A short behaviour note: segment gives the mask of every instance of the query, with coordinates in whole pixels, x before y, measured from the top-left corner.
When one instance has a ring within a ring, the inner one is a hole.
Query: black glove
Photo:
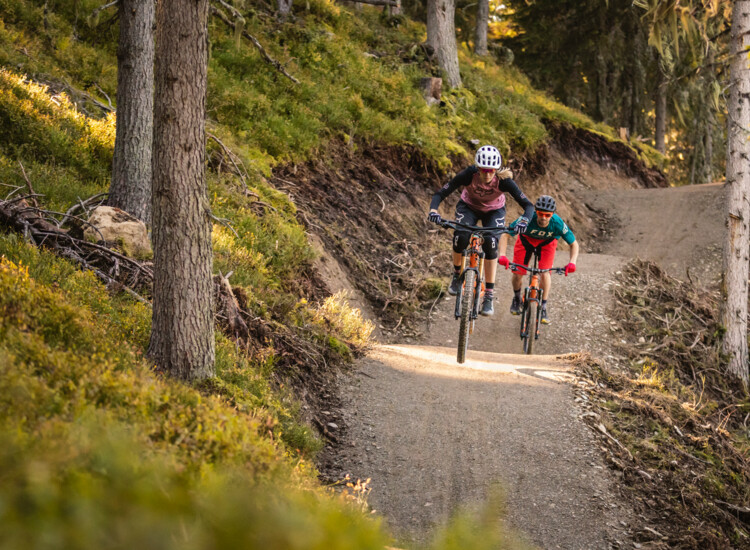
[[[442,220],[441,216],[436,212],[430,212],[428,215],[428,221],[437,224],[441,224]]]
[[[516,235],[525,233],[527,229],[529,221],[526,217],[521,217],[516,224],[514,228]]]

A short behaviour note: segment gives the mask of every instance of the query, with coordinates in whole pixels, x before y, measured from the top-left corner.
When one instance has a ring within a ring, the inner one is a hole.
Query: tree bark
[[[608,98],[609,94],[608,85],[608,69],[607,64],[602,53],[596,54],[596,74],[597,78],[596,87],[596,118],[600,121],[607,122],[609,118]]]
[[[489,14],[489,0],[478,0],[477,5],[476,25],[475,42],[475,46],[474,50],[476,55],[483,56],[488,54],[487,34],[488,30]]]
[[[278,0],[277,4],[278,10],[278,18],[283,21],[284,21],[290,16],[293,0]]]
[[[213,376],[215,355],[212,276],[211,223],[204,169],[205,163],[205,124],[208,48],[208,0],[160,0],[157,9],[157,23],[155,79],[154,177],[153,210],[154,277],[152,332],[148,354],[156,362],[157,368],[185,380],[195,380]]]
[[[449,88],[460,87],[462,83],[459,70],[455,24],[454,18],[455,14],[455,0],[427,0],[427,43],[435,50],[440,68],[444,71],[446,80]]]
[[[655,131],[654,135],[655,147],[660,153],[664,154],[666,150],[665,138],[666,132],[667,110],[667,92],[668,86],[666,76],[661,68],[659,70],[659,80],[656,92],[655,105]]]
[[[724,246],[724,279],[722,287],[723,296],[721,320],[726,330],[723,340],[723,351],[729,357],[728,374],[739,379],[747,388],[749,375],[748,368],[747,313],[750,230],[748,224],[750,220],[750,182],[750,144],[748,140],[750,124],[750,69],[748,65],[747,49],[750,45],[750,0],[735,0],[733,6],[730,52],[730,93],[728,107],[727,201],[726,210],[727,235]]]
[[[118,46],[118,73],[116,133],[111,181],[108,204],[126,211],[148,225],[151,221],[152,157],[154,69],[154,43],[153,30],[155,19],[155,0],[122,0],[120,7],[120,32]]]
[[[703,146],[704,144],[704,160],[702,177],[704,184],[713,181],[713,165],[712,161],[713,157],[713,136],[712,131],[713,127],[710,120],[707,120],[705,126],[705,132]]]

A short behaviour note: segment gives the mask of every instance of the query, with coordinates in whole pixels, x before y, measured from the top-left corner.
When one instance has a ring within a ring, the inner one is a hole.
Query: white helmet
[[[502,158],[500,153],[496,147],[490,145],[486,145],[479,148],[475,157],[475,164],[480,168],[487,168],[500,169],[502,164]]]

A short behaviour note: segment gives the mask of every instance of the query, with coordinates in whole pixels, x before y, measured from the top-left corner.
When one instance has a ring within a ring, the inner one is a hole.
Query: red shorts
[[[540,259],[537,267],[540,269],[548,269],[553,266],[558,240],[556,239],[551,242],[541,247]],[[533,259],[531,250],[524,246],[521,235],[515,240],[513,259],[513,263],[522,264],[528,266]],[[527,237],[523,237],[530,246],[535,247],[546,240],[540,239]],[[511,268],[514,273],[525,274],[526,270],[522,268]]]

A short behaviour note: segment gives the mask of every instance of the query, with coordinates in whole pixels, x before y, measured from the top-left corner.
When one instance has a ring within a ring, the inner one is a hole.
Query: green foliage
[[[318,548],[383,547],[384,536],[376,524],[320,493],[300,490],[311,485],[307,462],[281,460],[284,448],[267,437],[267,430],[279,432],[279,417],[286,414],[279,403],[263,403],[271,395],[263,372],[237,356],[233,344],[221,340],[217,349],[218,363],[227,380],[218,382],[233,393],[233,404],[218,396],[204,395],[178,382],[153,375],[142,355],[150,314],[145,305],[125,299],[113,299],[91,273],[77,271],[66,262],[32,248],[13,236],[0,238],[0,462],[4,483],[0,484],[0,500],[13,505],[0,508],[1,540],[10,547],[45,545],[76,548],[149,546],[209,548],[248,545]],[[308,428],[290,423],[287,440],[304,448],[312,437]]]
[[[684,3],[653,0],[611,0],[607,2],[570,0],[526,2],[522,0],[511,0],[507,3],[507,15],[516,31],[502,42],[513,49],[518,64],[531,78],[535,85],[549,91],[558,100],[612,126],[628,128],[633,141],[654,144],[657,94],[661,88],[668,99],[666,119],[666,163],[656,152],[639,145],[631,145],[641,150],[650,165],[667,170],[671,180],[680,183],[700,183],[713,180],[723,170],[726,145],[725,128],[726,105],[718,90],[726,86],[725,63],[727,48],[727,31],[731,3],[710,0]]]
[[[459,550],[467,548],[478,550],[533,550],[537,547],[525,541],[506,525],[503,524],[503,519],[506,514],[504,496],[500,487],[495,487],[486,503],[479,510],[465,509],[461,510],[453,516],[448,524],[438,532],[431,546],[435,550]]]
[[[31,177],[41,185],[37,192],[46,193],[50,184],[56,184],[56,192],[62,201],[75,202],[75,196],[70,196],[71,187],[78,193],[94,190],[107,183],[112,156],[115,126],[113,117],[95,120],[80,114],[63,93],[52,97],[45,87],[28,82],[22,77],[5,69],[0,69],[0,130],[5,138],[0,144],[0,173],[8,183],[15,182],[23,184],[18,168],[17,162],[22,159],[27,164]]]
[[[175,469],[168,456],[149,452],[127,426],[115,424],[105,415],[91,414],[76,424],[55,429],[55,440],[28,441],[3,432],[1,437],[0,463],[3,481],[3,501],[9,503],[0,512],[1,541],[4,548],[172,548],[176,549],[245,548],[343,549],[356,548],[382,548],[387,540],[376,521],[362,516],[358,510],[339,499],[332,499],[320,493],[277,484],[258,483],[247,472],[231,470],[219,473],[207,469],[200,477]]]

